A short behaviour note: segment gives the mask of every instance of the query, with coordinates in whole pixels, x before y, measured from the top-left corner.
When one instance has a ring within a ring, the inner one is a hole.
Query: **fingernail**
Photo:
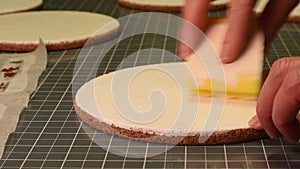
[[[180,59],[185,59],[189,57],[192,53],[189,49],[182,47],[180,47],[177,52],[178,57],[182,58]]]
[[[182,59],[187,59],[190,54],[191,53],[186,52],[184,53],[182,53],[178,56]]]
[[[279,138],[279,137],[269,134],[268,134],[270,138],[270,139],[274,139]]]
[[[300,114],[298,114],[297,113],[296,118],[300,123]]]
[[[221,61],[224,63],[225,63],[229,62],[230,50],[230,45],[228,44],[224,44],[220,57]]]
[[[272,139],[276,139],[282,136],[280,135],[282,134],[276,133],[268,133],[269,137]]]
[[[254,118],[251,118],[248,123],[249,126],[253,128],[256,128],[257,123],[256,122]]]
[[[253,116],[249,121],[248,124],[250,127],[258,130],[262,130],[263,128],[258,119],[257,116]]]

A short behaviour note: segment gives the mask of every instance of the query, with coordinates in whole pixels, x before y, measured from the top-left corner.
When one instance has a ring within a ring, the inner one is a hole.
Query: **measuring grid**
[[[210,146],[177,146],[162,154],[146,158],[133,158],[115,155],[103,149],[93,142],[87,134],[92,134],[94,139],[98,140],[109,149],[117,148],[127,150],[124,152],[144,150],[144,157],[161,149],[168,149],[168,145],[148,143],[139,144],[135,141],[128,140],[93,130],[78,120],[73,106],[72,89],[72,82],[74,66],[80,49],[48,52],[48,63],[47,68],[40,78],[39,85],[36,92],[32,94],[28,107],[22,112],[16,131],[9,137],[3,157],[0,161],[0,168],[127,168],[300,168],[300,146],[287,143],[284,139],[271,140],[267,139],[237,144]],[[140,49],[151,48],[160,48],[175,52],[176,40],[160,35],[152,34],[143,34],[126,39],[112,49],[101,63],[98,69],[98,75],[114,71],[126,56]],[[97,12],[112,16],[116,18],[134,13],[135,11],[118,6],[116,0],[107,1],[103,0],[67,0],[63,1],[47,0],[44,3],[44,9],[59,10],[79,10]],[[274,41],[270,48],[269,56],[266,60],[264,67],[268,69],[274,61],[283,56],[300,55],[299,47],[300,41],[300,24],[290,23],[284,25],[279,35]],[[122,63],[121,68],[149,64],[180,61],[167,52],[150,51],[148,53]],[[225,12],[212,12],[211,16],[222,16]],[[89,79],[93,77],[85,77]]]

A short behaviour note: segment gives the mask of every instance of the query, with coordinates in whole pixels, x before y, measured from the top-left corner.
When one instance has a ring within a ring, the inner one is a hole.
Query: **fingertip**
[[[266,133],[269,137],[271,139],[276,139],[282,136],[282,134],[275,129],[266,128],[269,126],[263,128]]]
[[[287,139],[288,142],[292,144],[296,144],[300,142],[299,139]]]
[[[236,60],[237,58],[237,53],[236,55],[234,50],[233,50],[231,45],[225,44],[224,43],[220,56],[220,58],[222,62],[223,63],[227,64],[232,62]]]
[[[187,54],[182,54],[177,56],[184,61],[187,60],[189,55]]]
[[[252,128],[256,129],[257,130],[263,130],[263,127],[260,122],[257,116],[256,115],[254,116],[249,120],[248,125]]]
[[[178,50],[177,53],[178,57],[184,60],[185,60],[189,57],[187,56],[190,56],[192,52],[192,50],[190,49],[186,46],[182,44],[178,46]]]
[[[300,111],[296,116],[296,118],[300,124],[300,113],[299,115]]]
[[[295,132],[294,134],[289,136],[285,136],[286,140],[291,143],[295,143],[293,144],[298,143],[300,142],[299,138],[300,140],[300,136],[299,133]]]
[[[223,63],[230,63],[234,61],[239,58],[243,51],[246,47],[248,42],[249,42],[250,34],[253,28],[253,21],[255,17],[252,10],[255,4],[255,1],[251,0],[231,0],[230,3],[228,10],[228,15],[229,13],[228,19],[229,23],[227,32],[223,44],[224,46],[222,50],[221,55],[220,57]]]
[[[229,60],[230,53],[229,55],[230,50],[229,49],[229,45],[224,45],[222,51],[220,55],[220,58],[223,63],[229,63],[229,62],[230,58]]]

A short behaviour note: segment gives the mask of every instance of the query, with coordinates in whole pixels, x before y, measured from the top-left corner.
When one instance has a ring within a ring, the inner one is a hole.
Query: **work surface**
[[[74,66],[81,49],[48,52],[48,65],[46,70],[41,76],[37,90],[32,95],[28,107],[22,113],[15,133],[11,134],[5,148],[4,156],[0,161],[0,168],[118,168],[300,168],[300,145],[289,144],[282,138],[274,140],[267,139],[238,144],[211,146],[176,146],[170,149],[168,145],[140,143],[95,131],[79,121],[74,110],[72,94],[72,82]],[[175,52],[176,40],[160,35],[148,34],[146,35],[138,35],[127,39],[113,48],[97,69],[99,75],[114,71],[125,56],[139,49],[150,48],[160,48]],[[63,1],[51,0],[45,0],[43,9],[48,10],[82,10],[103,13],[117,18],[137,12],[119,6],[115,0],[67,0]],[[300,55],[300,24],[292,23],[287,23],[283,27],[279,35],[274,41],[264,65],[267,69],[277,58],[285,56]],[[168,52],[157,52],[150,53],[147,57],[143,56],[124,62],[121,66],[122,68],[148,64],[180,61]],[[134,158],[126,156],[126,152],[136,152],[144,152],[138,156],[141,158]],[[106,150],[125,150],[123,156],[119,156]],[[165,148],[168,151],[146,158],[150,154]],[[211,13],[211,16],[223,16],[225,11]],[[93,142],[90,136],[99,142]],[[159,21],[155,24],[159,26]],[[84,77],[89,79],[94,77]]]

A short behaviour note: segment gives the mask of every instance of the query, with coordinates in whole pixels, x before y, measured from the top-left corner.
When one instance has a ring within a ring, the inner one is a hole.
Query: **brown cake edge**
[[[81,47],[85,45],[92,45],[94,44],[103,42],[111,39],[118,35],[120,31],[120,27],[117,28],[112,30],[104,34],[77,40],[71,41],[63,41],[56,43],[52,43],[44,42],[47,49],[48,50],[61,50],[77,48]],[[35,43],[26,43],[6,42],[0,42],[0,51],[4,51],[23,52],[28,52],[32,51],[36,49],[38,45],[38,41]]]
[[[250,141],[264,138],[268,137],[264,130],[256,130],[251,128],[231,130],[225,131],[218,131],[213,133],[208,139],[204,138],[201,138],[200,134],[198,134],[187,136],[171,136],[161,135],[154,133],[149,133],[142,131],[138,131],[122,128],[115,125],[110,125],[104,122],[100,121],[88,113],[83,110],[78,106],[75,101],[74,107],[75,105],[75,110],[78,116],[86,123],[95,129],[100,130],[106,133],[132,139],[148,142],[163,143],[167,144],[186,145],[213,145],[234,143]],[[207,139],[203,142],[199,142],[199,139]]]

